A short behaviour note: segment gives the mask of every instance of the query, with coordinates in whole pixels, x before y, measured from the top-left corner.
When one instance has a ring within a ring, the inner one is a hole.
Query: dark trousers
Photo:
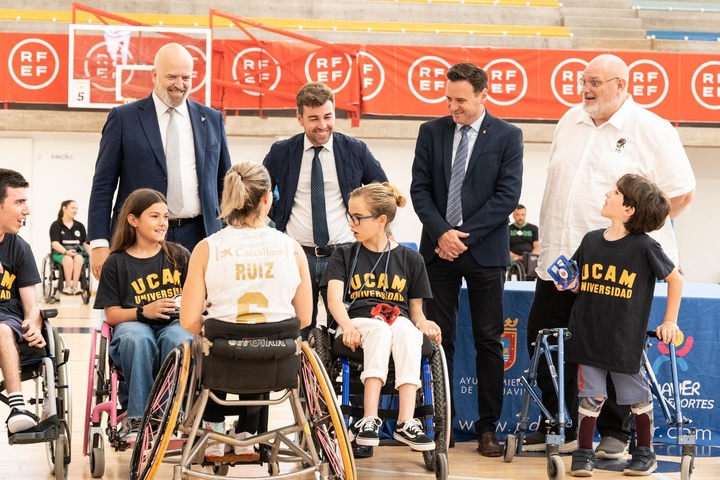
[[[532,343],[536,340],[538,331],[547,328],[568,328],[570,313],[576,297],[575,293],[558,291],[552,281],[537,279],[535,294],[528,318],[527,335],[527,342],[528,352],[532,356],[534,349]],[[622,406],[617,404],[615,396],[615,389],[609,374],[607,381],[608,393],[608,400],[604,405],[596,425],[601,436],[611,436],[626,442],[629,437],[627,422],[629,415],[629,406]],[[572,432],[576,431],[577,425],[578,392],[577,379],[577,364],[565,362],[565,401],[574,426]],[[539,362],[537,382],[540,390],[543,403],[553,415],[558,413],[558,401],[548,367],[544,361]],[[566,430],[569,439],[573,439],[574,435]],[[556,355],[553,362],[557,363]]]
[[[318,306],[318,301],[321,295],[327,312],[327,290],[326,286],[322,288],[320,286],[321,280],[331,256],[319,257],[312,255],[306,254],[308,262],[312,287],[312,298],[313,310],[311,324],[307,327],[301,329],[301,336],[303,340],[307,340],[308,334],[317,324]]]
[[[178,227],[168,228],[166,238],[166,240],[179,243],[189,250],[188,251],[192,253],[192,251],[197,244],[206,237],[204,224],[201,217],[197,221],[184,225]]]
[[[426,302],[426,312],[427,318],[436,322],[441,329],[443,338],[442,345],[445,352],[450,380],[454,379],[454,361],[458,306],[463,277],[466,281],[472,322],[472,329],[476,354],[476,374],[478,381],[478,402],[479,418],[474,425],[479,438],[484,432],[494,432],[496,423],[501,416],[503,397],[504,363],[501,337],[504,329],[503,318],[503,290],[505,269],[497,267],[483,267],[478,265],[470,253],[466,252],[452,262],[446,261],[437,256],[426,266],[432,289],[433,299]],[[455,416],[454,398],[451,398],[452,415]]]

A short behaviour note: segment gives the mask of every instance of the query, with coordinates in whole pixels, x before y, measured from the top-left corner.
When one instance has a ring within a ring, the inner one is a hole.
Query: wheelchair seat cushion
[[[233,393],[257,393],[274,391],[297,387],[297,382],[300,365],[299,347],[300,321],[297,317],[279,322],[255,324],[234,324],[209,318],[204,325],[205,336],[212,344],[209,355],[203,359],[202,371],[203,387]]]
[[[35,347],[30,347],[28,343],[23,341],[23,342],[17,344],[21,363],[22,364],[34,363],[35,361],[46,357],[49,355],[48,351],[46,347],[39,348]]]

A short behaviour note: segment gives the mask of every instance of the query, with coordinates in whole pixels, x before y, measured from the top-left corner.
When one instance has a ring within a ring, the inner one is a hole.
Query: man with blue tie
[[[349,193],[356,188],[374,182],[387,182],[387,176],[364,142],[334,131],[335,121],[334,93],[329,87],[319,82],[310,82],[301,87],[296,96],[297,119],[304,132],[274,143],[264,160],[264,166],[268,169],[276,195],[270,216],[278,230],[285,232],[301,244],[307,256],[310,269],[313,289],[313,313],[311,325],[303,330],[303,339],[316,324],[318,309],[317,304],[320,291],[319,284],[331,254],[340,245],[353,242],[354,238],[346,217]]]
[[[450,115],[421,124],[419,131],[412,170],[411,196],[414,208],[423,225],[420,250],[425,260],[432,289],[432,299],[426,302],[426,315],[441,327],[449,374],[453,379],[456,330],[459,296],[463,278],[467,285],[476,355],[479,418],[475,423],[479,454],[491,457],[500,456],[502,452],[495,433],[496,425],[502,411],[504,369],[503,350],[501,339],[503,331],[503,292],[506,267],[509,263],[509,241],[508,218],[517,205],[521,194],[523,147],[521,130],[491,115],[484,107],[488,94],[488,74],[472,63],[458,63],[447,71],[446,98]]]
[[[219,203],[222,194],[223,178],[231,163],[222,113],[187,98],[192,88],[193,58],[186,48],[174,42],[163,46],[157,51],[152,72],[153,92],[147,98],[113,108],[109,113],[102,133],[89,204],[88,238],[91,246],[91,265],[94,276],[99,278],[103,263],[109,254],[109,242],[117,216],[127,196],[137,188],[151,188],[166,194],[170,216],[166,240],[180,243],[191,251],[198,242],[221,228]],[[112,199],[118,190],[114,204]]]

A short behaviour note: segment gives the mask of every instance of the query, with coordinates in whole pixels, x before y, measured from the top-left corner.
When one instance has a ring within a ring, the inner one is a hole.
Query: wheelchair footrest
[[[53,415],[39,423],[38,425],[30,429],[12,434],[8,433],[8,442],[10,445],[17,444],[29,444],[42,442],[50,440],[56,440],[59,436],[59,421],[57,415]]]

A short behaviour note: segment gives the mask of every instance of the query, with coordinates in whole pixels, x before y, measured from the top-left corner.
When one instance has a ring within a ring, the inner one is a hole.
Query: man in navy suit
[[[168,190],[168,168],[166,162],[166,139],[171,116],[175,117],[179,169],[181,206],[171,211],[166,239],[180,243],[191,251],[200,240],[220,229],[222,225],[218,217],[224,175],[231,165],[222,113],[186,98],[192,89],[193,58],[186,48],[176,43],[170,43],[160,48],[156,54],[152,74],[154,88],[150,97],[111,109],[103,129],[93,181],[89,206],[88,238],[91,246],[91,264],[94,277],[99,278],[102,266],[109,253],[109,240],[120,209],[129,194],[139,188],[152,188],[165,194]],[[113,198],[117,189],[117,197],[113,205]]]
[[[503,294],[505,270],[509,262],[508,218],[518,203],[521,194],[523,147],[521,130],[489,114],[484,107],[487,98],[488,74],[471,63],[459,63],[447,72],[446,97],[450,115],[424,123],[420,127],[412,170],[411,196],[414,208],[423,225],[420,252],[425,259],[434,297],[426,303],[426,315],[441,327],[450,378],[453,378],[454,350],[459,296],[463,277],[467,285],[476,355],[479,419],[475,423],[479,452],[485,456],[501,456],[501,450],[495,434],[495,425],[502,412],[504,365],[501,337],[503,330]]]
[[[349,192],[365,184],[387,181],[387,176],[364,142],[334,131],[335,114],[334,93],[330,88],[320,82],[310,82],[301,87],[296,96],[297,120],[305,132],[274,143],[263,161],[269,171],[276,196],[270,216],[278,230],[285,232],[301,244],[308,258],[313,286],[313,315],[311,325],[303,330],[303,339],[316,324],[317,304],[320,291],[319,283],[332,253],[339,245],[353,242],[354,238],[346,217]],[[327,221],[328,237],[326,245],[318,245],[314,237],[313,210],[311,196],[311,177],[315,151],[313,147],[317,148],[323,177],[325,211],[315,213],[315,219],[323,218]]]

